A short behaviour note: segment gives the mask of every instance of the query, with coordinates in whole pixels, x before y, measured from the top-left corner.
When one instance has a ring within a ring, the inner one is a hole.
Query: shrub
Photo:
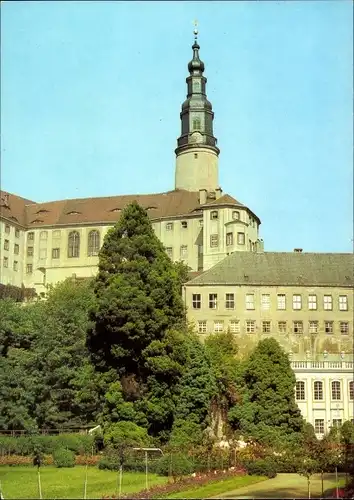
[[[0,436],[0,455],[15,455],[32,456],[37,452],[45,454],[51,454],[58,448],[66,448],[72,451],[77,455],[92,454],[92,449],[95,449],[95,437],[87,434],[69,434],[50,435],[31,435],[14,437],[8,436]]]
[[[276,477],[277,473],[276,465],[272,459],[259,459],[254,461],[250,461],[246,464],[245,464],[248,474],[252,475],[267,476],[268,478],[272,478]]]
[[[171,475],[175,480],[184,476],[191,474],[194,470],[193,461],[186,456],[180,453],[165,455],[159,459],[156,463],[156,472],[161,475],[167,476]]]
[[[58,449],[54,451],[53,456],[54,463],[56,467],[60,468],[65,467],[74,467],[75,463],[75,456],[73,452],[71,450],[63,448],[58,448]]]

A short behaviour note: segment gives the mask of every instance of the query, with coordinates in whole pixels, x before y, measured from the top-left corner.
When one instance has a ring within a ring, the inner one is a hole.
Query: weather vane
[[[196,19],[194,22],[194,31],[195,41],[197,41],[198,31],[198,22]]]

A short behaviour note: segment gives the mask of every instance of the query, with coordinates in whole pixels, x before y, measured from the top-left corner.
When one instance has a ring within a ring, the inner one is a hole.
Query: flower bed
[[[157,498],[162,498],[168,495],[199,487],[215,482],[236,477],[237,476],[244,476],[247,472],[243,469],[232,469],[228,470],[220,471],[214,471],[202,474],[192,474],[192,476],[182,478],[176,482],[169,482],[163,485],[156,485],[148,490],[144,489],[139,492],[134,494],[134,500],[150,499]],[[119,497],[114,496],[104,496],[103,499],[114,499]],[[129,498],[129,496],[123,496],[120,498]]]

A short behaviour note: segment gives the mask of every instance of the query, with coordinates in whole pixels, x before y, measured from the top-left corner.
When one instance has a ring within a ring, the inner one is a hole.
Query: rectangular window
[[[246,332],[249,333],[255,333],[255,321],[253,320],[247,320],[246,323]]]
[[[271,322],[269,321],[262,321],[262,332],[265,333],[270,333],[271,331]]]
[[[347,322],[340,322],[340,333],[344,335],[348,335],[349,333],[349,323]]]
[[[3,266],[4,268],[8,268],[8,257],[3,257]]]
[[[224,322],[219,320],[215,321],[214,322],[214,332],[219,333],[224,331]]]
[[[181,224],[182,229],[187,229],[188,227],[188,222],[186,221],[182,221]]]
[[[254,298],[254,294],[246,294],[246,310],[253,310],[255,309]]]
[[[45,259],[47,256],[47,249],[40,249],[39,254],[39,258],[41,259]]]
[[[61,235],[61,231],[59,230],[54,230],[53,233],[53,238],[55,239],[59,239]]]
[[[277,309],[280,310],[286,310],[286,295],[284,294],[278,294],[277,297]]]
[[[27,236],[27,240],[30,241],[34,241],[34,232],[29,232]]]
[[[173,224],[172,222],[168,222],[167,224],[166,222],[166,231],[172,231],[173,229]]]
[[[4,241],[4,250],[9,250],[9,241],[10,240],[6,239]]]
[[[201,307],[201,294],[193,294],[192,297],[192,305],[193,309],[200,309]]]
[[[301,295],[297,294],[294,294],[293,297],[293,310],[301,310],[302,306],[302,300]]]
[[[318,401],[323,400],[323,383],[320,381],[315,381],[314,384],[314,400]]]
[[[218,247],[219,243],[218,244],[219,239],[218,234],[211,234],[210,237],[210,247],[214,247],[212,248]]]
[[[218,211],[214,210],[210,212],[210,218],[211,220],[215,220],[218,219]]]
[[[14,254],[18,255],[19,253],[19,246],[18,244],[14,244]]]
[[[230,320],[229,324],[229,328],[231,333],[240,333],[240,324],[239,320]]]
[[[324,324],[325,333],[328,334],[333,334],[333,321],[325,321]]]
[[[181,245],[180,250],[180,259],[181,257],[183,259],[187,257],[188,253],[188,249],[187,245]]]
[[[15,237],[18,238],[20,237],[20,230],[16,228],[15,231]]]
[[[269,310],[270,308],[270,295],[268,294],[262,294],[261,299],[261,309],[264,310]]]
[[[217,307],[217,294],[213,293],[211,294],[209,294],[209,308],[212,309],[216,309]]]
[[[308,296],[308,309],[311,310],[317,310],[317,296],[312,294]]]
[[[34,250],[33,246],[29,246],[28,248],[27,246],[27,257],[31,257],[33,256],[33,252]]]
[[[332,397],[332,400],[340,400],[341,398],[341,385],[339,381],[333,381],[332,384],[332,389],[331,393]]]
[[[48,232],[46,231],[41,231],[40,234],[40,240],[47,240],[48,236]]]
[[[297,381],[296,384],[296,399],[299,400],[305,400],[305,382],[303,381]]]
[[[205,320],[201,320],[203,321],[198,321],[198,333],[206,333],[207,331],[207,321]]]
[[[238,211],[233,211],[232,214],[232,219],[235,220],[239,220],[240,218],[240,212]]]
[[[286,321],[279,321],[278,324],[278,332],[280,333],[284,333],[282,334],[286,333],[287,330],[286,325]]]
[[[314,428],[316,434],[324,434],[324,419],[315,419],[315,423]]]
[[[226,296],[225,305],[226,309],[234,309],[235,305],[234,294],[232,293],[227,293]]]
[[[33,270],[33,265],[31,264],[27,264],[26,269],[26,273],[28,274],[32,274]]]
[[[354,381],[350,381],[349,384],[349,398],[350,400],[354,400]]]
[[[5,228],[5,233],[8,234],[10,233],[10,225],[7,225],[6,223]]]
[[[52,258],[54,259],[58,259],[60,256],[60,248],[53,248],[52,251]]]
[[[303,322],[301,321],[294,321],[293,324],[293,332],[296,334],[302,334],[303,332]]]
[[[343,295],[339,296],[339,310],[342,311],[347,311],[348,309],[348,299],[346,295]]]
[[[237,241],[238,245],[244,245],[245,243],[245,234],[242,232],[238,232],[237,235]]]
[[[166,252],[168,256],[172,259],[173,255],[173,248],[171,247],[166,247]]]
[[[226,246],[232,246],[233,244],[233,233],[231,232],[227,233],[226,234]]]
[[[323,300],[324,310],[332,310],[332,296],[330,295],[324,295]]]
[[[197,245],[198,251],[198,256],[204,255],[203,254],[203,246],[204,245],[201,244]]]
[[[337,427],[338,428],[342,426],[342,419],[333,419],[332,421],[332,425],[333,427]]]
[[[18,261],[14,261],[13,264],[13,269],[14,271],[18,271]]]
[[[309,321],[309,333],[316,334],[314,333],[318,333],[318,321]]]

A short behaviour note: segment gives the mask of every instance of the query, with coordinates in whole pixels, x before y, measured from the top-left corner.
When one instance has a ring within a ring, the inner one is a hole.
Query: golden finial
[[[198,22],[196,19],[194,22],[194,31],[195,41],[197,41],[198,33]]]

